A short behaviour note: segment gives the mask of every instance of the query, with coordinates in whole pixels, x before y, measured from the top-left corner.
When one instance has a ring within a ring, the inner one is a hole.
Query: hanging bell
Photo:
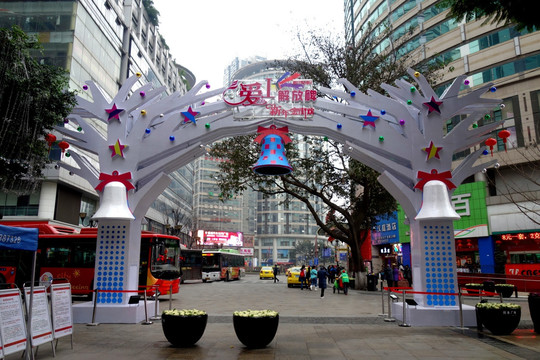
[[[415,218],[415,220],[444,220],[446,219],[457,220],[461,218],[459,214],[454,209],[451,204],[449,195],[447,189],[447,185],[438,180],[430,180],[424,185],[423,192],[423,200],[421,209]]]
[[[129,208],[127,200],[127,193],[126,186],[122,183],[117,181],[113,181],[106,184],[104,187],[99,208],[92,218],[94,220],[104,219],[125,220],[133,220],[135,218]]]
[[[255,173],[263,175],[272,175],[276,176],[289,174],[293,169],[290,165],[285,155],[284,143],[282,137],[276,134],[271,134],[264,137],[262,141],[262,149],[260,157],[256,163],[254,164],[252,168]]]

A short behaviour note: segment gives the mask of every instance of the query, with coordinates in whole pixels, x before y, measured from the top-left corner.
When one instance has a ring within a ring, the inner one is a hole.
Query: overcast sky
[[[332,32],[342,32],[344,19],[343,8],[343,0],[275,0],[271,1],[249,0],[191,0],[154,0],[154,5],[160,13],[159,31],[170,48],[173,57],[177,63],[187,68],[195,75],[197,82],[207,80],[214,89],[223,86],[222,82],[224,69],[232,62],[235,57],[246,58],[257,55],[272,59],[284,58],[297,53],[295,38],[295,34],[303,29],[327,29]]]

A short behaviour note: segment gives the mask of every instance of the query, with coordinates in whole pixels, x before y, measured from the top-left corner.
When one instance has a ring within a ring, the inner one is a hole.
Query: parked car
[[[287,283],[288,287],[299,286],[300,286],[299,276],[301,267],[297,266],[289,268],[286,272],[287,279]]]
[[[262,267],[260,271],[260,279],[273,279],[274,275],[273,274],[273,268],[268,266],[264,266],[266,267]]]

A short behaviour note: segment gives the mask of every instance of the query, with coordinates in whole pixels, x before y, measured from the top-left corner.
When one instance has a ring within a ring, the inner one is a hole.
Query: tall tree
[[[41,47],[37,41],[31,38],[16,26],[10,29],[4,28],[0,29],[0,106],[0,183],[0,190],[5,191],[16,191],[29,192],[35,187],[42,176],[42,169],[48,161],[47,144],[44,138],[45,134],[64,119],[70,112],[75,103],[74,92],[68,91],[68,77],[63,69],[39,63],[32,55],[32,51],[38,51]]]
[[[449,16],[459,21],[463,19],[470,20],[481,17],[486,17],[484,23],[505,24],[516,24],[517,30],[527,29],[531,31],[540,27],[540,19],[535,11],[532,10],[532,2],[525,0],[442,0],[438,5],[445,8],[450,8]]]
[[[304,137],[303,141],[308,145],[301,150],[306,154],[301,157],[299,149],[292,144],[286,146],[288,159],[295,170],[290,174],[276,177],[256,175],[250,168],[257,161],[259,149],[253,142],[253,135],[228,139],[212,145],[211,155],[230,159],[232,161],[222,163],[219,184],[225,197],[240,193],[249,187],[268,196],[284,193],[286,202],[293,198],[304,202],[318,225],[330,236],[349,245],[351,249],[350,265],[353,272],[361,271],[365,268],[360,250],[377,215],[394,211],[397,203],[377,181],[378,173],[366,166],[350,158],[344,145],[321,137]],[[287,71],[298,72],[305,78],[313,79],[316,85],[332,88],[338,86],[338,79],[345,78],[364,92],[370,89],[381,91],[380,83],[390,83],[406,74],[406,69],[409,59],[406,53],[401,53],[396,43],[381,52],[378,48],[388,36],[388,32],[379,37],[368,35],[356,44],[347,44],[338,38],[311,31],[297,36],[303,53],[284,61],[278,61],[276,65]],[[318,215],[314,202],[322,202],[328,211],[326,217]]]

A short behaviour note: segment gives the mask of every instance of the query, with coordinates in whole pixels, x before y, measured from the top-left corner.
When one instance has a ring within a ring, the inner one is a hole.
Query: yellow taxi
[[[294,286],[300,286],[299,276],[301,267],[299,266],[295,266],[297,267],[292,267],[288,269],[286,273],[287,279],[287,284],[289,288],[293,287]]]
[[[268,266],[264,266],[266,267],[262,267],[260,271],[260,279],[273,279],[274,275],[273,274],[273,268]]]

